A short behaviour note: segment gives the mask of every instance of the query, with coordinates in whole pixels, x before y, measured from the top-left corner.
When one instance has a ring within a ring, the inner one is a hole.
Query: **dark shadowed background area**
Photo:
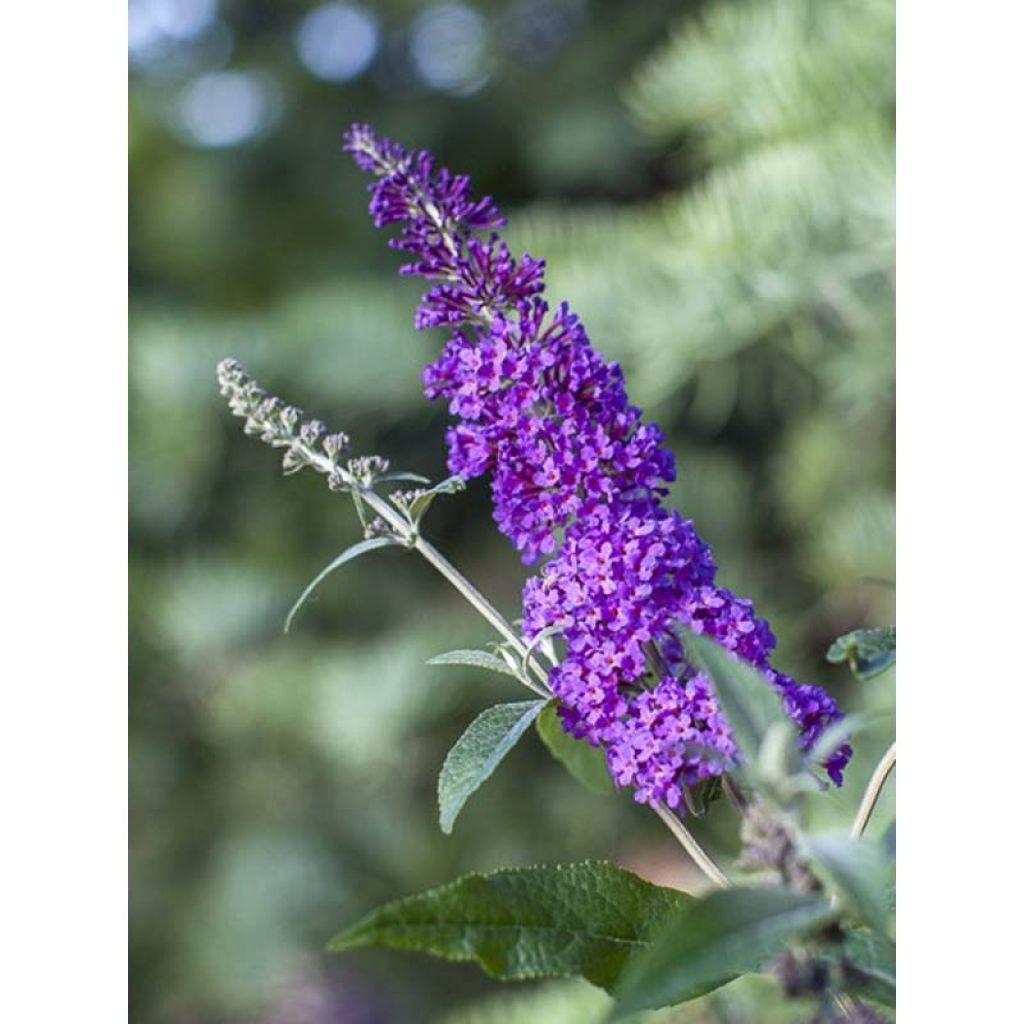
[[[283,615],[309,578],[361,534],[350,504],[311,473],[282,479],[277,458],[226,413],[213,379],[217,359],[233,354],[270,388],[402,469],[443,478],[445,410],[421,398],[420,369],[436,353],[441,335],[413,331],[412,312],[423,283],[397,279],[398,257],[368,222],[364,178],[339,151],[341,130],[358,119],[465,172],[510,215],[509,241],[549,260],[549,298],[573,303],[598,349],[624,363],[632,399],[664,427],[679,461],[674,501],[713,545],[725,584],[753,599],[779,635],[779,667],[830,688],[848,709],[892,707],[893,674],[861,685],[822,658],[836,633],[890,621],[894,612],[893,294],[893,9],[887,0],[717,0],[713,3],[520,0],[316,4],[278,0],[133,0],[129,3],[131,228],[130,422],[131,584],[132,1019],[140,1024],[363,1024],[398,1021],[557,1023],[594,1020],[605,998],[581,982],[500,988],[472,967],[379,951],[326,957],[325,941],[372,906],[478,868],[607,857],[664,884],[701,885],[655,817],[624,794],[602,798],[580,788],[530,734],[468,806],[450,838],[437,830],[435,780],[446,751],[479,709],[519,695],[510,679],[423,664],[433,653],[492,640],[488,627],[421,561],[400,551],[373,552],[330,579],[285,637]],[[526,571],[490,520],[487,484],[477,480],[465,494],[437,501],[424,531],[512,618]],[[752,1021],[792,1019],[756,981],[703,1000],[671,1020]],[[829,813],[848,816],[889,733],[884,725],[865,735]],[[737,823],[726,804],[695,827],[712,848],[728,855]],[[871,826],[882,832],[892,818],[886,803]]]

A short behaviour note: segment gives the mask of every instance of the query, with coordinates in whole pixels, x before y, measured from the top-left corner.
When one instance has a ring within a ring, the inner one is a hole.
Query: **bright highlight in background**
[[[486,23],[480,14],[464,4],[452,2],[433,5],[416,17],[411,29],[410,49],[418,74],[425,83],[433,88],[468,96],[483,86],[490,75],[485,66],[486,48]]]
[[[146,0],[144,5],[156,26],[165,34],[180,39],[187,39],[195,37],[205,30],[214,20],[217,10],[217,0]]]
[[[328,3],[311,11],[302,21],[297,29],[295,42],[301,61],[318,78],[342,83],[356,77],[366,69],[377,51],[379,35],[377,20],[372,14],[353,4]]]
[[[191,141],[199,146],[215,148],[236,145],[254,136],[269,124],[275,111],[275,96],[263,79],[253,73],[240,71],[225,71],[205,74],[194,79],[184,90],[179,100],[178,117],[179,124]]]
[[[217,11],[217,0],[130,0],[128,7],[128,32],[129,50],[136,54],[172,41],[194,39],[213,24]]]

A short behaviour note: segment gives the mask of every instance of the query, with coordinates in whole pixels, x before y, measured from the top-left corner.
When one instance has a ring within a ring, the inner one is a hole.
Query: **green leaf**
[[[894,942],[865,927],[846,928],[841,945],[824,944],[816,951],[818,955],[834,964],[842,966],[844,986],[859,997],[870,999],[889,1007],[896,1008],[896,948]]]
[[[852,672],[862,680],[868,680],[882,673],[896,663],[896,630],[894,626],[859,629],[846,634],[833,641],[826,654],[827,661],[837,664],[847,662]]]
[[[466,490],[465,480],[458,476],[452,476],[439,483],[414,499],[409,508],[409,515],[414,523],[418,524],[429,509],[437,495],[458,493]]]
[[[688,812],[698,818],[704,817],[713,803],[722,798],[724,791],[722,777],[713,775],[691,787],[685,788],[683,794]]]
[[[757,761],[766,737],[772,735],[774,751],[785,750],[791,768],[796,765],[797,749],[795,728],[785,712],[780,698],[763,675],[748,664],[738,659],[707,637],[685,632],[683,638],[689,659],[697,669],[704,672],[713,682],[720,705],[746,764],[753,766]]]
[[[398,541],[392,538],[383,537],[368,539],[349,547],[324,568],[310,583],[302,593],[289,612],[285,622],[284,633],[288,633],[294,617],[320,583],[332,572],[347,562],[352,560],[367,552],[378,548],[390,546],[400,546]]]
[[[608,771],[604,755],[584,740],[574,738],[564,731],[555,703],[550,702],[541,712],[536,721],[536,729],[545,745],[553,756],[562,763],[574,778],[593,792],[604,794],[615,792],[616,787]]]
[[[401,472],[389,472],[382,475],[377,478],[377,482],[411,482],[425,485],[430,483],[430,479],[414,472]]]
[[[807,852],[817,869],[836,891],[849,911],[881,935],[885,935],[888,927],[888,911],[887,894],[892,874],[891,863],[880,844],[865,837],[855,840],[843,834],[810,837],[805,840]]]
[[[502,658],[488,651],[464,650],[455,650],[434,656],[427,661],[427,665],[462,665],[483,668],[519,679],[519,673]]]
[[[524,673],[529,673],[530,661],[538,649],[548,654],[551,650],[550,642],[552,637],[557,636],[560,631],[560,627],[547,627],[540,632],[530,640],[522,656],[522,669]]]
[[[895,1009],[896,1003],[896,947],[889,939],[865,928],[858,928],[847,931],[843,944],[837,952],[823,951],[828,959],[844,961],[847,968],[848,985],[858,994]]]
[[[509,980],[551,977],[580,976],[609,991],[630,955],[646,946],[668,915],[687,906],[693,899],[683,893],[653,885],[607,862],[585,862],[576,864],[503,869],[484,875],[474,873],[432,890],[379,907],[329,943],[329,950],[336,952],[373,945],[420,952],[455,961],[475,961],[492,977]]]
[[[786,889],[770,888],[734,888],[714,893],[683,908],[667,921],[662,931],[655,936],[650,949],[632,959],[614,993],[618,1001],[614,1020],[634,1012],[688,1001],[745,972],[756,970],[768,959],[780,952],[791,937],[825,925],[835,913],[825,900]]]
[[[779,785],[783,785],[792,779],[799,762],[795,730],[790,722],[773,721],[768,727],[761,744],[753,774],[757,779],[770,781]]]
[[[440,826],[444,834],[450,834],[457,816],[468,799],[491,774],[535,719],[545,704],[544,700],[536,700],[495,705],[481,713],[469,726],[448,753],[438,779],[438,794]]]

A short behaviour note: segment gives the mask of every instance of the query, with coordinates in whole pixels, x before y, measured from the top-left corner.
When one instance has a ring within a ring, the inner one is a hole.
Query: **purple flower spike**
[[[661,505],[676,468],[659,429],[629,403],[621,369],[594,350],[579,319],[564,303],[553,311],[542,298],[544,262],[524,255],[517,260],[494,231],[506,222],[490,198],[473,200],[469,178],[438,168],[429,152],[413,153],[357,124],[346,134],[345,146],[361,168],[374,174],[370,211],[377,226],[402,225],[391,245],[412,258],[400,271],[432,280],[415,316],[417,328],[449,327],[451,338],[423,374],[426,397],[444,399],[455,421],[447,432],[449,470],[467,479],[490,473],[495,520],[528,562],[551,557],[524,589],[524,623],[528,637],[553,627],[565,640],[566,656],[548,676],[567,731],[603,749],[616,784],[632,788],[638,802],[683,806],[684,789],[735,767],[737,751],[709,681],[688,665],[674,631],[680,625],[707,635],[763,672],[809,747],[841,713],[825,691],[780,674],[768,663],[776,638],[748,601],[715,584],[716,565],[691,523]],[[852,750],[844,745],[823,766],[838,786]]]

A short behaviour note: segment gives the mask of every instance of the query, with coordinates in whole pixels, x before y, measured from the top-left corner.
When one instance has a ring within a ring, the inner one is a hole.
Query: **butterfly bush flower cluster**
[[[807,748],[840,714],[834,701],[817,686],[799,684],[769,665],[775,638],[748,601],[717,585],[713,554],[689,522],[662,504],[676,467],[660,430],[629,402],[621,369],[594,350],[578,317],[564,303],[552,309],[544,299],[544,262],[525,255],[516,260],[495,231],[506,223],[491,198],[473,199],[469,178],[438,168],[429,152],[411,153],[358,124],[346,134],[345,146],[360,167],[374,175],[370,211],[377,226],[401,225],[390,244],[411,257],[400,271],[432,280],[415,316],[418,328],[445,327],[452,332],[439,357],[423,371],[426,396],[445,400],[455,421],[446,434],[451,472],[465,479],[490,474],[496,524],[529,563],[548,558],[523,591],[526,635],[557,634],[564,638],[567,654],[548,676],[568,732],[604,749],[611,775],[641,802],[679,807],[687,788],[735,766],[737,751],[708,679],[688,664],[676,632],[680,626],[703,633],[758,668],[780,695]],[[851,751],[844,745],[823,766],[838,785]]]

